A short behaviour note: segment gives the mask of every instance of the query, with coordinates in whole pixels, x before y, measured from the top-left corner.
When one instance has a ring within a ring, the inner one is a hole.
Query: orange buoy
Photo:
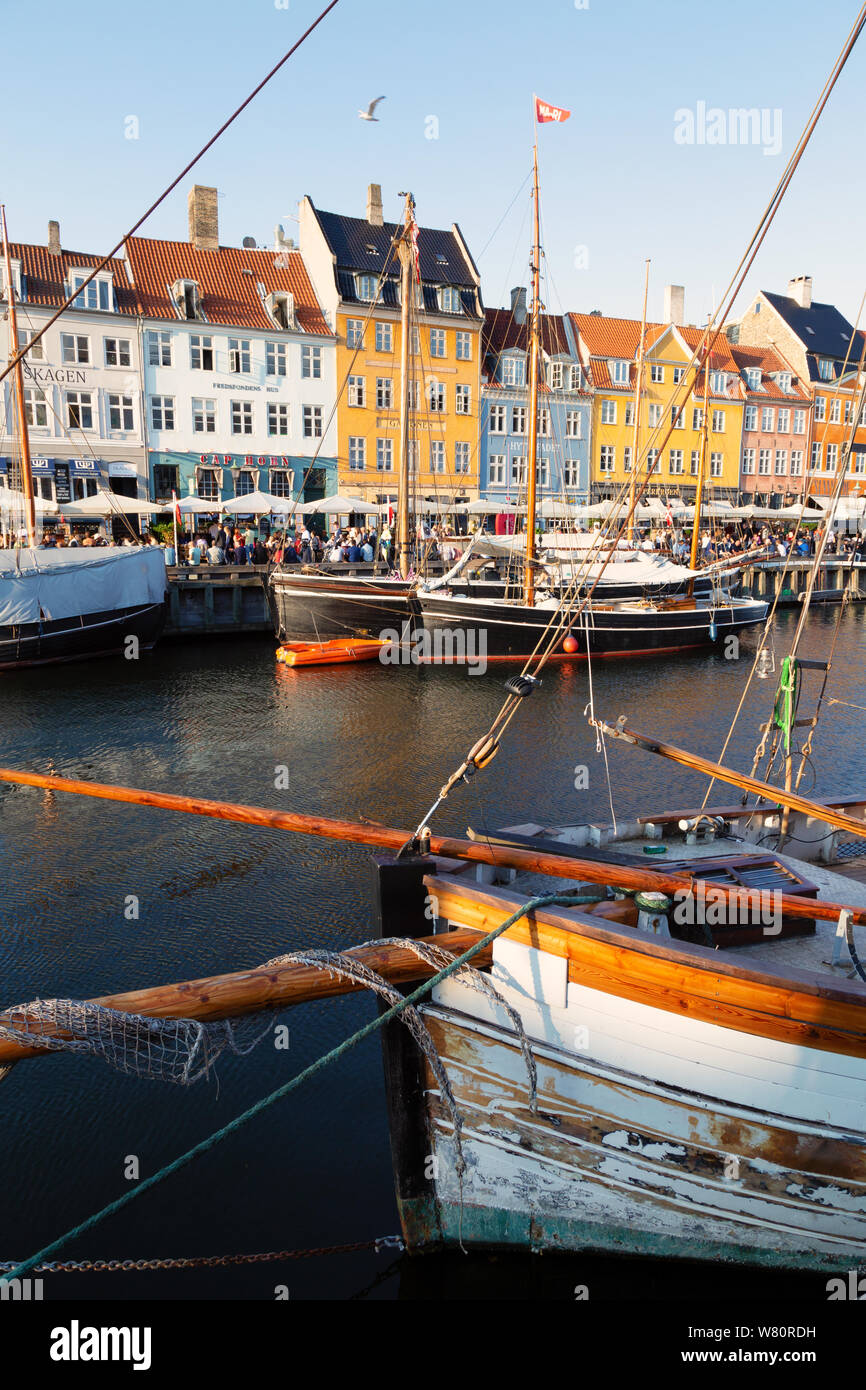
[[[568,653],[572,654],[578,651],[578,641],[573,635],[569,634],[563,641],[563,650]]]

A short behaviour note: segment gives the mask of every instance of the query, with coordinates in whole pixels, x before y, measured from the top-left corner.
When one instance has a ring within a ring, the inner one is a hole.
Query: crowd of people
[[[380,562],[390,566],[394,561],[394,534],[387,521],[378,530],[374,527],[342,527],[335,524],[327,534],[314,526],[301,525],[293,532],[280,530],[264,534],[251,525],[244,530],[216,521],[207,528],[178,539],[179,558],[175,557],[173,545],[166,546],[167,564],[245,565],[343,563],[354,564]],[[460,552],[449,540],[445,528],[418,521],[415,548],[422,547],[427,558],[440,558],[450,564]]]
[[[702,532],[700,546],[703,562],[757,553],[770,558],[785,558],[791,553],[802,559],[814,555],[821,542],[823,528],[819,527],[798,531],[781,525],[733,524],[729,523],[715,531],[707,529]],[[687,563],[691,552],[691,529],[672,526],[659,526],[644,532],[638,546],[645,551],[664,551],[680,562]],[[860,532],[849,534],[830,531],[824,551],[825,556],[844,556],[849,558],[866,559],[866,537]]]

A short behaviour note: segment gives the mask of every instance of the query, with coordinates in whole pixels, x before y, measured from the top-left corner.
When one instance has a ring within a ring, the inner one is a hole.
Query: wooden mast
[[[531,266],[532,286],[532,301],[530,323],[530,342],[529,371],[530,377],[527,494],[527,524],[525,582],[525,604],[531,608],[534,601],[534,563],[536,508],[536,475],[537,459],[539,362],[540,286],[541,257],[538,161],[538,146],[536,138],[533,157],[534,236]]]
[[[695,499],[695,510],[692,533],[690,556],[690,566],[693,570],[697,568],[700,541],[701,505],[705,479],[709,424],[708,413],[710,364],[708,351],[704,351],[704,377],[703,416],[699,468]],[[694,579],[689,579],[688,596],[692,599],[694,592]]]
[[[628,498],[629,511],[628,515],[627,538],[631,543],[634,537],[634,517],[638,462],[645,348],[646,324],[650,259],[646,258],[646,266],[641,331],[637,368],[634,410],[634,420],[631,473]]]
[[[412,296],[412,270],[414,258],[413,231],[415,224],[414,198],[410,192],[402,195],[406,200],[403,232],[397,248],[401,266],[401,388],[400,411],[400,456],[398,482],[398,562],[400,575],[404,580],[408,577],[410,566],[409,451],[409,401],[410,315]]]
[[[21,453],[22,488],[25,507],[25,518],[28,544],[32,549],[37,545],[35,508],[28,429],[24,396],[23,367],[22,361],[18,356],[18,338],[16,306],[6,222],[5,205],[0,205],[0,218],[2,226],[6,287],[10,334],[10,358],[15,359],[14,372],[15,391]]]

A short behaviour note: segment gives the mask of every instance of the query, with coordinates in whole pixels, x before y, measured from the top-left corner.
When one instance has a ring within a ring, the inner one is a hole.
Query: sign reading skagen
[[[24,361],[24,372],[25,378],[34,382],[38,385],[54,384],[77,385],[87,384],[87,372],[80,368],[69,368],[35,367]]]

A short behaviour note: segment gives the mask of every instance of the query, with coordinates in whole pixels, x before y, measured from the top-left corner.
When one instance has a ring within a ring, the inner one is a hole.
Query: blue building
[[[481,434],[480,494],[492,503],[523,500],[527,486],[529,321],[526,289],[513,289],[510,309],[486,310],[482,339]],[[541,374],[539,400],[537,485],[539,510],[544,500],[583,502],[588,501],[591,415],[591,393],[565,316],[540,315]]]

